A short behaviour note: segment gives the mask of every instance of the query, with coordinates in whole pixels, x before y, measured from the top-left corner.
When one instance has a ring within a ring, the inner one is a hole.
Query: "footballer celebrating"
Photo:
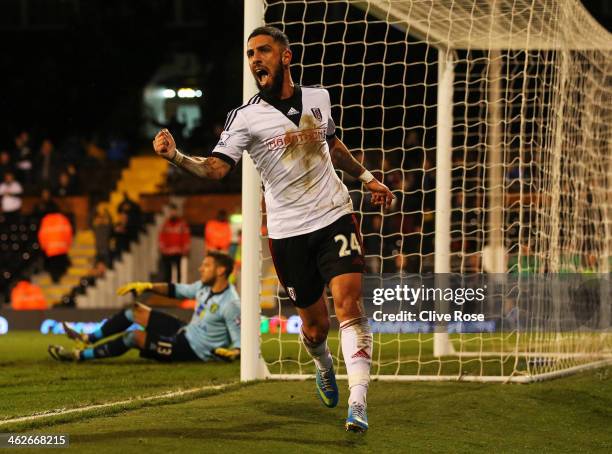
[[[177,284],[138,282],[130,283],[118,289],[118,295],[124,295],[131,291],[139,295],[148,290],[168,297],[195,299],[197,303],[190,323],[186,324],[172,316],[139,303],[114,315],[92,334],[79,334],[64,321],[63,326],[68,337],[78,342],[81,346],[69,351],[60,346],[51,345],[48,351],[53,358],[62,361],[79,361],[120,356],[132,348],[139,349],[141,357],[167,362],[192,361],[207,361],[217,358],[230,361],[240,357],[240,303],[236,289],[227,281],[233,269],[234,261],[230,256],[219,252],[209,252],[199,268],[201,280],[191,284]],[[144,330],[127,330],[134,323],[141,326]]]
[[[339,399],[331,355],[326,342],[330,324],[324,288],[329,287],[340,327],[342,350],[349,381],[349,408],[345,426],[347,430],[360,432],[368,430],[366,395],[370,378],[372,334],[361,303],[361,279],[364,268],[364,260],[360,236],[347,189],[335,173],[337,168],[362,181],[371,193],[374,205],[390,206],[393,194],[356,160],[335,134],[336,127],[331,115],[331,105],[328,91],[322,88],[302,87],[293,83],[290,71],[292,55],[287,36],[274,27],[258,27],[249,35],[246,58],[260,92],[245,104],[229,112],[222,135],[209,158],[190,157],[177,150],[173,136],[165,129],[157,134],[153,142],[155,152],[176,165],[199,177],[217,179],[223,178],[239,161],[244,150],[248,151],[262,179],[267,212],[267,224],[273,261],[279,278],[302,320],[301,340],[316,364],[316,384],[321,401],[328,407],[335,407]]]

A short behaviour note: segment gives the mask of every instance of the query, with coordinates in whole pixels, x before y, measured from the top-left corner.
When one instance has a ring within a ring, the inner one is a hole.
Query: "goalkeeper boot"
[[[73,328],[70,324],[64,321],[62,324],[64,330],[67,337],[76,342],[80,346],[84,346],[90,344],[89,336],[84,333],[80,333]]]
[[[346,420],[345,427],[346,431],[357,432],[367,432],[369,425],[368,427],[367,409],[365,404],[359,403],[354,403],[349,405],[348,416]]]
[[[52,358],[58,361],[65,362],[76,362],[80,361],[80,350],[76,349],[69,351],[64,348],[64,347],[56,345],[49,345],[48,352]]]
[[[317,367],[316,380],[317,394],[324,405],[329,408],[333,408],[338,404],[339,394],[338,388],[336,382],[333,366],[326,370],[319,370]]]

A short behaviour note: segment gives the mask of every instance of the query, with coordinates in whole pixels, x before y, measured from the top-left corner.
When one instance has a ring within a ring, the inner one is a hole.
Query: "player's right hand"
[[[148,290],[152,290],[153,284],[149,282],[133,282],[124,285],[117,290],[117,294],[121,296],[125,295],[131,291],[135,292],[137,296],[141,295],[144,292]]]
[[[163,129],[158,132],[153,141],[153,147],[155,152],[159,155],[167,159],[171,160],[175,156],[176,152],[176,144],[174,139],[170,132],[166,129]]]

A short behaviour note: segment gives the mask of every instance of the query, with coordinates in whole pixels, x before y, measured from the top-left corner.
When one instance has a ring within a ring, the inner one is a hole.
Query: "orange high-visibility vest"
[[[72,242],[72,238],[73,234],[72,227],[68,219],[60,213],[52,213],[46,215],[42,220],[38,235],[38,239],[42,249],[45,253],[47,257],[51,257],[68,253],[70,247]]]
[[[226,252],[228,251],[231,244],[232,234],[230,223],[213,219],[206,223],[205,230],[205,243],[207,250],[218,250]]]
[[[11,306],[13,310],[44,310],[48,309],[48,305],[41,288],[27,281],[20,281],[13,289],[11,293]]]

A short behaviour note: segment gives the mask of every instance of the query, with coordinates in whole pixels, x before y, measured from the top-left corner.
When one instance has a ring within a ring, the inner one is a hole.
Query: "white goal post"
[[[612,364],[612,294],[609,286],[612,231],[612,35],[597,23],[577,0],[244,0],[244,40],[254,28],[266,23],[287,32],[294,55],[292,74],[297,83],[323,86],[329,90],[340,137],[362,162],[394,191],[398,201],[387,211],[373,208],[361,187],[344,174],[363,235],[367,265],[370,275],[486,276],[487,283],[503,281],[491,301],[461,311],[486,313],[491,322],[467,332],[461,326],[404,324],[395,331],[386,323],[375,323],[372,378],[384,380],[444,380],[529,382]],[[243,156],[241,297],[242,301],[241,379],[300,379],[312,376],[314,367],[296,335],[296,317],[275,275],[266,241],[262,236],[261,181],[246,151]],[[245,103],[256,91],[255,85],[245,60],[243,90]],[[331,330],[330,345],[342,379],[342,362],[337,331]]]

